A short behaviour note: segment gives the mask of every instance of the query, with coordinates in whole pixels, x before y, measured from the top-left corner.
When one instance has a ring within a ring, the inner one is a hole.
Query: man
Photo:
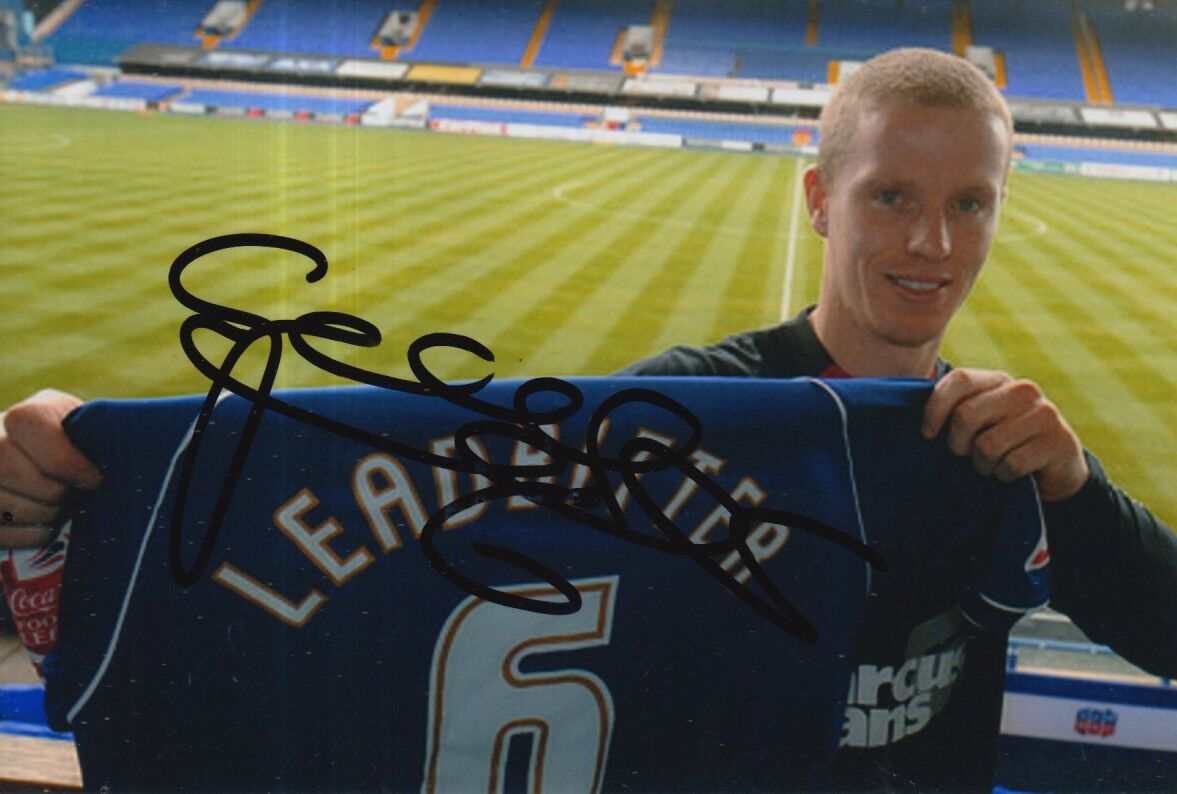
[[[997,372],[950,368],[937,355],[949,321],[965,300],[988,254],[996,230],[1010,156],[1012,125],[1007,107],[989,80],[965,61],[933,50],[898,50],[873,59],[841,84],[822,114],[818,162],[803,175],[810,224],[826,242],[819,304],[778,327],[734,336],[708,348],[677,348],[627,368],[625,374],[778,377],[900,376],[939,379],[925,410],[923,434],[932,439],[944,429],[952,452],[970,457],[978,471],[1006,481],[1032,474],[1043,502],[1052,562],[1051,600],[1095,640],[1107,643],[1139,666],[1165,676],[1177,675],[1177,536],[1112,485],[1059,412],[1035,384]],[[933,592],[944,585],[931,578],[876,592],[869,608],[843,735],[840,763],[843,782],[850,786],[924,789],[992,788],[1004,680],[1005,634],[972,632],[955,609],[937,614]]]
[[[627,374],[844,377],[902,376],[938,379],[925,413],[924,435],[932,439],[943,431],[953,452],[971,457],[978,470],[1006,481],[1032,474],[1043,500],[1052,558],[1052,605],[1069,614],[1093,639],[1110,644],[1129,659],[1158,674],[1177,676],[1177,537],[1107,481],[1096,461],[1036,385],[996,372],[950,368],[937,356],[948,322],[964,301],[990,249],[1005,189],[1012,129],[1007,107],[988,79],[962,59],[928,50],[900,50],[873,59],[842,84],[823,113],[819,162],[804,175],[810,223],[826,242],[820,304],[776,328],[742,334],[707,348],[677,348],[626,369]],[[991,790],[1004,679],[1005,634],[974,632],[956,609],[944,608],[944,581],[904,581],[874,593],[857,663],[840,756],[841,782],[856,788]],[[50,391],[9,410],[0,442],[0,508],[13,514],[14,522],[0,526],[0,545],[38,542],[54,517],[66,485],[93,486],[101,476],[66,442],[59,423],[78,401]],[[921,587],[936,587],[935,599]]]

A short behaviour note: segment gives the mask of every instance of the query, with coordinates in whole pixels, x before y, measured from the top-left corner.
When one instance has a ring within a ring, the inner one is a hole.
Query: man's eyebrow
[[[996,188],[987,182],[981,182],[965,186],[955,191],[956,195],[967,194],[980,194],[984,196],[992,198],[1001,195],[1001,188]]]
[[[883,176],[869,178],[862,183],[865,190],[876,190],[881,188],[894,189],[898,188],[903,189],[911,188],[915,183],[909,178],[901,176],[892,177]]]

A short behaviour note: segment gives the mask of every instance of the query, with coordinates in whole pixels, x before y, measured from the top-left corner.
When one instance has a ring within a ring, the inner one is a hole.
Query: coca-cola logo
[[[52,609],[56,606],[58,598],[58,588],[31,591],[24,588],[20,588],[13,591],[9,597],[9,604],[15,617],[25,617],[40,612]]]

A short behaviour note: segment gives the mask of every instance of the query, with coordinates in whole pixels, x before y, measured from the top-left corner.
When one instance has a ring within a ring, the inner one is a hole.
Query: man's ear
[[[803,178],[808,216],[811,225],[815,232],[823,238],[827,237],[828,231],[827,204],[827,195],[821,173],[816,165],[811,165],[804,171]]]

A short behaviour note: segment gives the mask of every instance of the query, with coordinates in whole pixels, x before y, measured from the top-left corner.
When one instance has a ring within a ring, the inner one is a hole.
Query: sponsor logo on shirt
[[[908,638],[906,658],[898,665],[860,664],[852,674],[840,746],[860,748],[885,746],[922,731],[945,706],[965,661],[965,640],[960,619],[954,610],[931,619],[913,629]]]
[[[1040,537],[1038,543],[1027,559],[1024,567],[1027,572],[1041,569],[1047,566],[1050,561],[1050,556],[1046,536],[1045,523],[1041,528]]]

